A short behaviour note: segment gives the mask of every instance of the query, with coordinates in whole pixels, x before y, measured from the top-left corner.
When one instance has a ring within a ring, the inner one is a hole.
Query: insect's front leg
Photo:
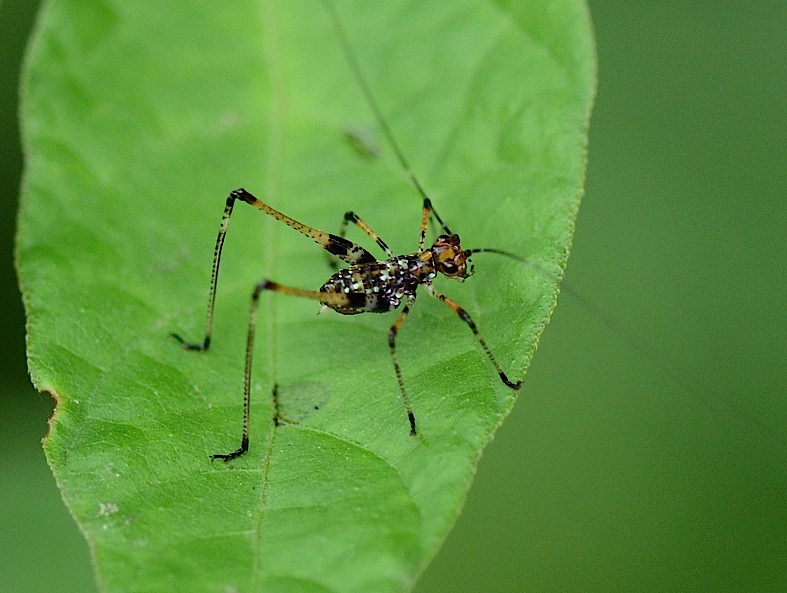
[[[500,378],[505,385],[515,390],[519,390],[522,384],[521,380],[514,382],[509,379],[502,369],[500,365],[478,330],[476,325],[467,312],[456,303],[435,290],[431,284],[426,284],[425,287],[430,294],[445,304],[455,312],[469,327],[477,339],[489,359],[498,373]]]
[[[434,224],[438,224],[444,234],[449,235],[453,234],[437,213],[432,204],[430,199],[425,197],[423,203],[422,219],[421,224],[419,242],[419,251],[423,251],[425,246],[426,232],[430,221]]]

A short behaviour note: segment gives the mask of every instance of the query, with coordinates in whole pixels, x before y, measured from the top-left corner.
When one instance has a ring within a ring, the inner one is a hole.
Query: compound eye
[[[457,274],[458,269],[457,265],[451,262],[443,262],[441,265],[441,270],[445,275],[449,276]]]

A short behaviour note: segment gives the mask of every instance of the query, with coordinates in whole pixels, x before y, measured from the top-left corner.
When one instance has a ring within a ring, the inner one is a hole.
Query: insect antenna
[[[758,417],[729,399],[717,390],[695,379],[690,379],[690,373],[657,349],[652,347],[637,333],[610,314],[594,300],[574,289],[572,285],[561,279],[561,292],[566,294],[592,317],[599,321],[611,334],[621,339],[631,351],[635,352],[676,385],[681,387],[699,401],[710,400],[715,403],[722,405],[736,413],[761,430],[765,431],[783,441],[783,436],[778,434]],[[525,264],[546,277],[550,277],[550,273],[535,261],[510,252],[494,248],[478,248],[466,250],[465,255],[488,252],[507,256]]]
[[[464,250],[464,254],[468,259],[472,254],[483,253],[493,253],[506,256],[522,263],[529,263],[528,260],[511,252],[495,248],[477,248],[473,249]],[[474,272],[474,266],[471,261],[468,276],[472,275]]]
[[[495,248],[476,248],[464,251],[467,256],[478,253],[494,253],[506,256],[524,263],[528,263],[527,259],[520,256],[511,252]]]
[[[753,424],[782,439],[781,435],[777,435],[756,417],[726,398],[715,390],[688,379],[689,373],[681,369],[661,353],[647,346],[642,339],[612,316],[604,312],[603,308],[586,296],[580,294],[562,279],[562,273],[555,274],[546,270],[531,259],[525,258],[510,252],[493,248],[479,248],[465,251],[466,256],[477,253],[494,253],[506,256],[530,266],[538,272],[549,278],[555,278],[560,281],[562,291],[569,295],[592,316],[597,319],[614,334],[622,338],[629,348],[637,352],[676,384],[686,388],[695,398],[715,400],[740,414]],[[359,86],[372,110],[379,127],[396,156],[397,160],[424,201],[424,208],[428,217],[437,221],[447,234],[452,233],[432,207],[429,197],[413,172],[385,119],[359,64],[350,44],[345,30],[331,0],[323,0],[329,14],[344,54]],[[422,244],[425,227],[422,231]]]
[[[413,172],[401,149],[388,125],[368,82],[365,77],[347,36],[347,34],[331,0],[323,0],[329,14],[344,54],[360,88],[372,110],[377,124],[394,152],[400,165],[425,202],[430,202],[428,195]],[[432,211],[440,224],[446,231],[450,232],[438,215]]]

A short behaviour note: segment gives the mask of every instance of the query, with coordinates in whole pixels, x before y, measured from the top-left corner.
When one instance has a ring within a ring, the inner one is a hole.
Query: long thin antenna
[[[466,254],[470,255],[478,253],[494,253],[506,256],[524,263],[530,263],[527,259],[520,256],[511,252],[499,249],[493,248],[477,248],[473,249],[466,250]]]
[[[413,172],[387,123],[358,62],[343,25],[335,9],[331,0],[324,0],[324,4],[331,18],[344,53],[356,80],[372,110],[379,127],[391,146],[401,166],[413,184],[424,200],[429,200],[428,196]]]
[[[573,290],[566,282],[561,281],[562,291],[570,295],[587,311],[634,350],[646,359],[658,370],[676,384],[685,389],[697,399],[703,401],[703,395],[735,411],[752,424],[767,432],[778,440],[783,441],[783,436],[742,407],[729,400],[717,391],[706,385],[685,379],[688,373],[678,367],[659,352],[649,347],[623,324],[604,312],[602,307]],[[412,170],[387,123],[358,62],[346,32],[331,0],[323,0],[332,21],[343,51],[357,82],[373,112],[378,125],[394,152],[401,166],[433,214],[444,229],[450,233],[438,215],[432,210],[431,201]],[[467,249],[467,255],[479,253],[494,253],[506,256],[527,264],[549,277],[553,276],[534,262],[510,252],[493,248]]]

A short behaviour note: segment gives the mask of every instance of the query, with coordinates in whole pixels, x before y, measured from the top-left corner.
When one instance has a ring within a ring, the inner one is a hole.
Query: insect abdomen
[[[346,306],[331,306],[337,312],[348,315],[369,312],[385,313],[394,310],[400,305],[402,299],[414,293],[418,283],[409,270],[409,258],[398,258],[394,260],[355,265],[340,270],[321,286],[320,292],[341,293],[347,295],[348,302]]]

